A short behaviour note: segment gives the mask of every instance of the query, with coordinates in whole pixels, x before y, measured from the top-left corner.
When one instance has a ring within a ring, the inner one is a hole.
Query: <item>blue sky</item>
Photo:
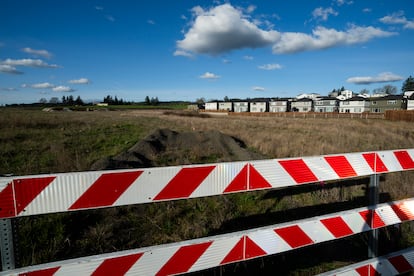
[[[344,87],[357,92],[393,85],[400,89],[404,80],[414,73],[414,4],[411,0],[364,1],[360,0],[302,1],[192,1],[188,0],[172,1],[152,0],[148,1],[63,0],[59,1],[1,0],[0,8],[0,104],[37,102],[42,98],[69,96],[80,97],[84,100],[102,100],[107,94],[131,101],[143,101],[146,96],[157,97],[160,101],[179,100],[194,101],[199,98],[211,99],[269,97],[293,97],[301,93],[316,93],[327,95],[332,89]]]

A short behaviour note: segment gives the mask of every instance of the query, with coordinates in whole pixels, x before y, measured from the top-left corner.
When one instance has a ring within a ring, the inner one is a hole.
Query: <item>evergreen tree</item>
[[[404,82],[401,90],[402,90],[403,93],[407,91],[414,91],[414,78],[411,76],[409,76]]]

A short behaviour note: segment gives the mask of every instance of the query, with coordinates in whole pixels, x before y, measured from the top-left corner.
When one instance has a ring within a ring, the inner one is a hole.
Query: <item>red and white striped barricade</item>
[[[232,263],[284,252],[311,245],[341,238],[403,222],[414,220],[414,198],[381,204],[376,206],[360,208],[291,222],[221,235],[139,249],[86,257],[23,268],[4,272],[0,272],[0,276],[11,275],[122,275],[171,275],[197,271]],[[412,265],[412,259],[407,261]]]
[[[66,173],[43,175],[0,178],[0,218],[8,218],[49,213],[108,207],[161,201],[201,197],[256,190],[278,188],[309,183],[330,181],[393,172],[410,170],[414,169],[414,149],[353,153],[283,159],[277,159],[197,165],[121,170]]]

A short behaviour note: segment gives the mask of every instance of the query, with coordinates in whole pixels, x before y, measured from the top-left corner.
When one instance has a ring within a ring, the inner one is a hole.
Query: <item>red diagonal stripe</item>
[[[294,160],[284,160],[278,161],[282,166],[297,183],[300,184],[304,183],[315,182],[318,180],[317,178],[305,163],[302,159],[298,159]]]
[[[5,218],[12,217],[16,216],[15,208],[14,207],[14,203],[13,190],[12,183],[8,183],[4,189],[0,191],[0,218]]]
[[[231,182],[226,188],[223,192],[224,193],[228,193],[242,191],[246,191],[247,189],[247,185],[248,169],[249,165],[245,165],[241,171],[239,173]]]
[[[154,200],[161,200],[170,199],[185,198],[189,197],[191,194],[202,182],[211,172],[217,166],[203,166],[201,167],[195,167],[185,168],[181,169],[177,175],[170,181],[158,195],[154,197]]]
[[[384,163],[383,163],[381,159],[377,153],[364,153],[366,154],[362,154],[364,158],[374,172],[387,172],[388,170]]]
[[[275,229],[274,231],[293,248],[295,248],[306,245],[313,244],[313,242],[307,234],[297,225],[292,225],[294,226],[290,226],[283,228]]]
[[[133,171],[131,172],[107,173],[102,174],[78,199],[69,209],[70,210],[98,207],[111,206],[125,191],[142,173],[144,171]]]
[[[60,268],[61,267],[52,267],[54,268],[49,268],[35,271],[29,272],[20,273],[19,276],[51,276],[55,274]]]
[[[250,166],[249,169],[249,188],[250,190],[261,189],[270,188],[272,187],[268,182],[254,167],[255,166]]]
[[[370,227],[374,229],[376,228],[383,227],[386,225],[382,220],[378,214],[373,210],[367,210],[359,212],[361,216]]]
[[[267,255],[267,253],[253,241],[247,236],[245,236],[245,259],[248,259],[257,257]]]
[[[212,244],[212,240],[204,243],[182,246],[168,261],[160,270],[156,275],[167,275],[183,273],[188,272],[192,266],[208,248]]]
[[[136,253],[138,254],[133,254],[125,256],[117,257],[109,259],[104,260],[100,266],[91,274],[94,276],[107,276],[105,275],[118,276],[125,275],[128,271],[138,260],[144,253]]]
[[[404,256],[401,255],[393,257],[387,259],[394,267],[399,273],[402,273],[407,272],[413,270],[413,266],[406,260]]]
[[[33,178],[21,179],[17,179],[13,181],[15,197],[16,199],[16,212],[18,216],[28,205],[31,202],[56,178],[53,176],[51,177]]]
[[[414,162],[410,156],[407,151],[395,151],[394,154],[398,160],[401,165],[403,169],[414,169]]]
[[[244,251],[245,237],[244,235],[226,256],[221,262],[220,264],[225,264],[233,262],[240,261],[244,259]]]
[[[400,202],[402,203],[399,203],[391,205],[391,206],[393,210],[397,215],[401,221],[403,221],[414,220],[414,215],[413,213],[408,206],[407,207],[405,202]]]
[[[373,266],[369,264],[370,265],[365,265],[356,269],[356,271],[359,275],[364,276],[380,276],[381,274],[377,272]]]
[[[325,159],[332,168],[337,174],[340,178],[352,177],[357,176],[357,174],[351,165],[348,161],[345,156],[326,156]]]
[[[336,238],[352,235],[353,233],[352,229],[349,227],[341,217],[332,217],[334,218],[322,219],[321,221],[324,225],[335,237]]]

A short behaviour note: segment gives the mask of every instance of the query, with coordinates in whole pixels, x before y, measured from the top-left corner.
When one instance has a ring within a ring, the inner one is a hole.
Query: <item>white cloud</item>
[[[252,86],[252,90],[257,91],[265,91],[265,88],[263,87],[258,86],[254,86],[253,88]]]
[[[23,72],[17,70],[17,68],[13,66],[5,64],[0,64],[0,71],[1,73],[16,74],[23,74]]]
[[[216,55],[239,49],[248,48],[255,48],[271,46],[274,54],[285,54],[324,49],[367,42],[373,39],[389,37],[398,34],[394,32],[383,31],[382,29],[370,26],[361,26],[351,25],[345,30],[330,29],[320,26],[315,28],[311,34],[298,32],[280,32],[273,30],[265,30],[260,28],[260,20],[255,20],[251,19],[251,15],[243,12],[243,9],[234,7],[230,4],[224,4],[206,10],[199,6],[194,7],[192,10],[194,20],[189,24],[190,26],[183,39],[176,42],[177,49],[174,53],[175,56],[181,56],[192,57],[196,54],[203,54]],[[314,11],[314,16],[323,20],[327,19],[329,15],[337,15],[338,13],[331,8],[324,9],[319,8]],[[352,1],[337,1],[338,5],[348,4],[352,4]],[[245,10],[252,10],[252,7]]]
[[[402,26],[406,29],[414,29],[414,20],[408,20],[404,15],[404,11],[398,11],[400,12],[396,12],[390,15],[385,16],[381,18],[380,19],[381,22],[385,24],[393,24],[404,25]]]
[[[155,25],[156,24],[155,21],[150,19],[151,20],[147,20],[147,23],[151,25]]]
[[[39,59],[7,59],[5,60],[0,62],[0,64],[14,66],[23,66],[30,67],[49,68],[58,68],[59,66],[55,64],[49,64]]]
[[[279,64],[265,64],[257,67],[260,69],[265,70],[273,70],[282,69],[282,66]]]
[[[252,56],[245,55],[244,57],[243,55],[243,59],[248,60],[252,60],[255,58]]]
[[[30,85],[30,87],[38,89],[43,89],[54,88],[55,86],[53,84],[46,82],[42,83],[39,83]]]
[[[280,40],[275,43],[273,47],[273,53],[280,54],[295,53],[304,51],[325,49],[345,45],[349,45],[363,43],[375,38],[388,37],[398,34],[397,33],[384,31],[380,29],[371,26],[367,27],[361,27],[353,25],[346,31],[338,31],[334,29],[329,29],[320,26],[315,29],[311,35],[303,33],[286,32],[281,34]]]
[[[369,84],[374,83],[389,82],[393,82],[403,80],[403,77],[397,75],[390,72],[383,72],[385,73],[381,73],[376,76],[360,76],[352,77],[347,79],[347,82],[357,84]]]
[[[41,56],[45,58],[51,58],[52,56],[52,54],[46,50],[37,50],[27,47],[22,49],[23,52],[36,56]]]
[[[55,92],[71,92],[75,91],[75,90],[69,87],[65,86],[57,86],[52,89]]]
[[[173,55],[176,56],[181,56],[190,57],[194,57],[192,56],[194,55],[189,52],[181,50],[176,50]]]
[[[260,29],[257,25],[250,21],[243,15],[241,10],[235,8],[229,4],[224,4],[212,8],[208,11],[198,6],[192,9],[195,18],[190,29],[186,33],[183,40],[177,41],[177,48],[181,51],[194,53],[215,55],[238,49],[247,48],[256,48],[270,45],[277,41],[280,35],[275,30],[267,31]]]
[[[365,8],[362,10],[364,13],[368,13],[372,12],[372,9],[371,8]]]
[[[221,77],[215,74],[210,72],[207,72],[205,73],[204,74],[199,76],[200,78],[205,79],[217,79]]]
[[[314,19],[318,19],[324,21],[325,21],[328,19],[329,15],[332,15],[337,16],[338,14],[338,12],[337,12],[330,7],[329,8],[325,8],[319,7],[320,8],[316,8],[312,13],[312,15]]]
[[[345,4],[349,5],[353,4],[353,1],[340,0],[336,0],[336,4],[339,6],[341,6]]]
[[[90,83],[89,79],[85,78],[82,78],[78,79],[70,80],[69,83],[74,84],[88,84]]]

